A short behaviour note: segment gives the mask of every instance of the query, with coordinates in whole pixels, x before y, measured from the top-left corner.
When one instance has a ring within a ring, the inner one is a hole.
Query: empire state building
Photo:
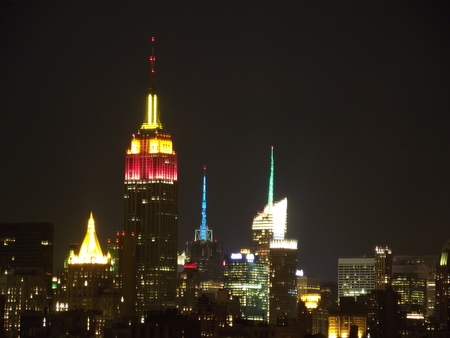
[[[137,264],[137,273],[136,277],[137,289],[137,302],[136,311],[142,319],[148,310],[163,310],[175,306],[177,270],[177,223],[178,201],[177,166],[177,155],[173,148],[171,135],[165,131],[160,120],[157,95],[154,86],[154,71],[155,57],[152,49],[151,64],[151,84],[147,98],[147,108],[144,120],[137,134],[132,136],[131,145],[126,154],[124,189],[124,229],[127,234],[134,234],[134,252]]]

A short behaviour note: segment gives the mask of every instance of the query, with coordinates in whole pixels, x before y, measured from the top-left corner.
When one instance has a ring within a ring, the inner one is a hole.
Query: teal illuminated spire
[[[273,145],[271,148],[271,158],[270,175],[269,184],[268,201],[268,205],[270,209],[273,205],[273,194],[274,176],[274,164],[273,149]]]
[[[209,230],[207,225],[206,216],[206,164],[203,169],[204,169],[203,180],[202,206],[202,221],[200,227],[200,228],[195,231],[195,241],[199,241],[197,240],[204,241],[212,241],[212,230]]]

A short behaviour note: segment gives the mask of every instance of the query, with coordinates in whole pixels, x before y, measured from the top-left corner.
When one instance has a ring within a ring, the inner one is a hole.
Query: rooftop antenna
[[[152,93],[154,91],[155,81],[155,55],[154,50],[155,38],[153,37],[151,37],[151,56],[149,57],[151,70],[150,71],[151,80],[149,89]]]
[[[147,109],[145,117],[144,122],[141,127],[141,129],[162,129],[162,125],[160,121],[159,114],[157,99],[157,96],[155,92],[155,59],[156,61],[154,50],[154,45],[155,39],[153,36],[151,39],[151,44],[152,50],[150,58],[149,56],[150,64],[150,82],[149,93],[147,99]]]

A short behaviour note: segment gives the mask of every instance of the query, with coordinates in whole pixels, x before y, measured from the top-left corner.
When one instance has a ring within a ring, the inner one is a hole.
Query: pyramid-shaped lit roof
[[[90,218],[88,224],[87,232],[82,244],[78,255],[76,255],[73,252],[69,258],[69,264],[84,264],[88,263],[97,264],[104,264],[108,263],[109,259],[109,255],[104,256],[96,234],[95,227],[95,222],[91,211]]]

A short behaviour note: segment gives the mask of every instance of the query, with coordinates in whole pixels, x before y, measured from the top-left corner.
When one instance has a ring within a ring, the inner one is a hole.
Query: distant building
[[[133,233],[127,234],[123,231],[117,231],[115,240],[108,240],[107,249],[108,253],[111,257],[111,272],[113,280],[113,287],[120,295],[120,314],[123,319],[132,318],[135,316],[136,312],[135,303],[136,305],[136,260],[134,254],[134,243],[135,237]]]
[[[287,231],[287,197],[278,202],[274,203],[273,198],[274,167],[273,146],[271,149],[271,162],[269,184],[268,202],[263,211],[259,213],[254,218],[252,226],[252,234],[251,251],[258,257],[260,263],[268,263],[271,240],[276,239],[280,240],[284,239]]]
[[[298,321],[304,323],[307,332],[311,334],[320,334],[327,335],[328,313],[328,308],[329,302],[327,298],[322,302],[322,295],[320,279],[315,277],[305,276],[297,271],[296,275],[297,277],[298,311]]]
[[[375,249],[374,259],[375,277],[375,289],[380,290],[387,290],[391,286],[392,270],[392,252],[387,246],[384,248],[378,245]]]
[[[286,325],[290,319],[297,317],[297,280],[296,276],[297,262],[297,240],[275,240],[271,240],[269,255],[269,322],[282,325]]]
[[[338,293],[339,299],[342,297],[351,297],[355,298],[360,295],[367,294],[375,288],[375,283],[374,258],[338,258]]]
[[[179,283],[177,289],[177,293],[178,309],[181,314],[189,314],[196,313],[198,308],[198,299],[201,295],[200,282],[200,273],[196,263],[186,263],[184,266],[184,271],[178,273],[179,277]]]
[[[0,275],[0,294],[5,295],[4,314],[4,329],[8,337],[16,337],[20,336],[21,328],[21,316],[27,312],[32,311],[43,315],[48,312],[47,291],[47,285],[45,276],[41,268],[16,268],[5,272],[4,274]],[[45,323],[41,322],[41,326]]]
[[[298,296],[300,297],[301,295],[308,294],[316,294],[320,293],[321,286],[320,283],[320,279],[315,277],[299,275],[297,272],[296,276],[297,280],[297,286]]]
[[[4,327],[8,335],[15,336],[20,335],[21,325],[21,316],[26,312],[33,312],[40,316],[46,313],[51,303],[51,287],[53,272],[53,256],[54,224],[50,222],[19,222],[15,223],[0,223],[0,294],[4,295]]]
[[[18,222],[16,223],[0,223],[0,267],[2,275],[5,270],[16,268],[38,268],[42,269],[48,290],[48,294],[50,297],[51,284],[53,271],[54,224],[50,222]]]
[[[391,288],[387,290],[374,290],[369,294],[368,294],[366,299],[367,313],[367,322],[368,332],[372,338],[383,338],[387,337],[392,338],[401,338],[401,324],[402,320],[400,304],[401,300],[400,295]]]
[[[134,243],[134,252],[137,264],[137,294],[136,311],[143,322],[147,311],[159,311],[176,307],[177,268],[178,210],[178,170],[177,155],[174,149],[171,135],[164,129],[160,119],[157,96],[154,85],[155,58],[153,54],[150,58],[151,64],[151,84],[147,98],[147,108],[143,122],[137,134],[132,136],[131,145],[126,154],[123,200],[124,204],[124,231],[128,234],[134,233],[136,237]]]
[[[436,283],[436,305],[435,309],[440,329],[443,330],[450,330],[450,256],[450,240],[444,244],[443,248],[437,268]]]
[[[190,263],[195,263],[200,274],[200,281],[204,283],[209,281],[214,282],[222,282],[223,276],[222,262],[223,256],[223,244],[213,237],[213,231],[207,226],[206,213],[206,166],[204,167],[202,201],[202,220],[199,229],[195,229],[195,234],[194,241],[188,242],[186,244],[186,255]]]
[[[426,287],[426,314],[429,318],[435,314],[435,305],[436,283],[436,270],[439,262],[440,256],[438,255],[393,255],[393,270],[394,278],[397,273],[401,272],[404,266],[416,266],[422,277],[418,277],[423,279],[423,275],[424,271],[423,268],[419,268],[419,266],[423,266],[427,268]]]
[[[241,312],[241,318],[252,320],[267,321],[268,303],[268,265],[258,261],[258,257],[248,251],[242,251],[239,253],[233,253],[225,256],[224,263],[224,289],[229,291],[232,296],[239,299]]]
[[[59,270],[55,310],[59,312],[74,310],[95,311],[98,315],[96,319],[97,326],[93,329],[96,335],[101,336],[104,328],[108,322],[113,322],[120,314],[120,295],[113,282],[113,275],[110,255],[103,255],[95,230],[95,222],[91,212],[87,228],[87,232],[78,253],[71,249],[66,267]]]
[[[424,323],[424,319],[427,314],[427,288],[428,270],[427,266],[421,265],[393,265],[392,289],[401,296],[401,308],[408,316],[414,316],[419,319],[420,318]]]

